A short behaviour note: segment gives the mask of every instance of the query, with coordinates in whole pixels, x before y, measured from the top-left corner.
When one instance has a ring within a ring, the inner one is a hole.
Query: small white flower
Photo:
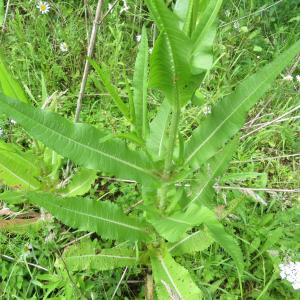
[[[68,52],[68,46],[65,42],[61,42],[63,43],[60,43],[60,48],[61,52]]]
[[[110,12],[113,8],[113,4],[109,3],[108,5],[108,9]]]
[[[37,7],[40,11],[43,14],[47,14],[50,10],[50,4],[47,2],[40,1],[37,6]]]
[[[233,27],[237,30],[239,30],[240,26],[240,24],[237,20],[236,23],[235,21]]]
[[[150,49],[149,47],[149,53],[152,54],[153,50],[152,46]]]
[[[2,128],[0,128],[0,137],[3,136],[4,132]]]
[[[204,115],[207,115],[211,113],[211,107],[209,105],[205,105],[207,106],[204,106],[203,111]]]
[[[295,290],[300,289],[300,262],[290,262],[288,263],[279,265],[280,273],[280,277],[289,281],[292,285]]]
[[[225,16],[228,17],[232,14],[231,13],[230,10],[226,10],[225,12]]]
[[[293,76],[289,74],[283,77],[284,82],[285,81],[292,81],[293,80]]]
[[[300,84],[300,75],[296,75],[296,79]]]
[[[120,14],[124,13],[122,12],[127,12],[130,8],[128,5],[126,0],[123,0],[123,8],[120,10]]]
[[[10,122],[12,125],[16,125],[17,122],[15,120],[11,119]]]
[[[136,41],[139,42],[141,41],[141,35],[137,35],[136,37]]]

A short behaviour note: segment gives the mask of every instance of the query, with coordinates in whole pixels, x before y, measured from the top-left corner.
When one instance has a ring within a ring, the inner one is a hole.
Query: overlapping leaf
[[[68,198],[61,198],[49,193],[32,193],[32,192],[27,195],[28,200],[32,203],[40,206],[46,209],[58,219],[68,226],[97,233],[105,238],[120,240],[129,240],[133,241],[140,240],[144,241],[149,240],[150,237],[148,232],[149,228],[142,222],[137,219],[126,216],[118,206],[110,202],[99,202],[91,199],[78,197]]]
[[[0,95],[0,113],[4,113],[15,120],[24,127],[29,134],[57,152],[57,153],[69,158],[78,164],[90,169],[100,170],[111,174],[121,178],[131,179],[140,182],[147,182],[149,185],[157,182],[156,176],[151,172],[152,164],[147,157],[135,151],[130,150],[124,143],[116,139],[109,138],[105,138],[105,134],[94,127],[86,124],[74,124],[55,113],[40,110],[7,97]]]
[[[40,182],[38,181],[38,177],[40,174],[40,170],[38,167],[38,159],[31,155],[27,153],[22,152],[17,146],[0,141],[0,182],[12,187],[20,189],[32,190],[40,188]]]
[[[151,263],[156,287],[155,290],[157,294],[158,300],[174,299],[187,300],[202,300],[202,292],[193,281],[190,275],[186,269],[182,266],[175,262],[175,261],[167,251],[161,254],[151,256]]]

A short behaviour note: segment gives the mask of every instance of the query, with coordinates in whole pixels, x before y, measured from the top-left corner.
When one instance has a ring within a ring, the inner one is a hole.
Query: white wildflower
[[[296,79],[300,84],[300,75],[296,75]]]
[[[292,285],[294,289],[300,289],[300,262],[290,262],[288,263],[279,265],[280,273],[280,277],[290,282]]]
[[[47,14],[50,10],[50,4],[47,2],[40,1],[37,6],[37,7],[42,14]]]
[[[230,17],[231,14],[230,10],[227,9],[225,12],[225,16],[228,17]]]
[[[60,48],[61,52],[68,52],[68,46],[65,42],[61,42],[63,43],[60,43]]]
[[[237,21],[235,21],[233,25],[234,29],[239,30],[240,26],[240,23]]]
[[[211,107],[209,105],[205,105],[207,106],[204,106],[203,111],[204,115],[207,115],[211,113]]]
[[[122,12],[127,12],[130,8],[128,5],[126,0],[123,0],[123,6],[121,10],[120,9],[120,14],[124,13]]]
[[[11,119],[10,121],[11,125],[16,125],[17,122],[15,120]]]
[[[283,77],[284,82],[285,81],[292,81],[293,80],[293,76],[289,74]]]
[[[153,50],[152,46],[150,49],[149,47],[149,53],[152,54]]]
[[[140,42],[142,37],[140,36],[142,35],[137,35],[136,37],[136,41],[139,42]]]
[[[113,4],[109,3],[108,5],[108,9],[110,12],[113,8]]]
[[[3,136],[4,132],[2,128],[0,128],[0,137]]]

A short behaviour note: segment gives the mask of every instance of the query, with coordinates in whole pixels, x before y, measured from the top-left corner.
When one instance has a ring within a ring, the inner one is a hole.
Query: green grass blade
[[[149,130],[149,126],[147,110],[147,98],[148,76],[148,58],[149,54],[147,33],[145,27],[143,27],[141,40],[138,53],[136,60],[133,81],[133,96],[135,112],[135,126],[137,131],[142,138],[146,138]]]
[[[192,165],[196,169],[209,158],[215,155],[218,150],[233,136],[239,131],[245,120],[247,111],[260,99],[269,88],[271,84],[281,72],[300,51],[300,40],[286,51],[277,57],[274,61],[263,68],[255,74],[244,80],[233,93],[226,97],[214,107],[211,114],[204,121],[193,133],[186,147],[185,158],[185,165]]]
[[[144,241],[149,239],[148,227],[143,223],[137,219],[131,218],[124,214],[118,206],[110,202],[100,202],[91,199],[78,197],[66,198],[59,197],[49,193],[36,193],[30,192],[27,196],[29,202],[44,208],[65,224],[71,227],[92,232],[96,232],[104,238],[119,240],[128,240],[135,241],[140,240]]]
[[[110,73],[107,67],[103,64],[101,66],[91,59],[89,59],[89,60],[91,64],[94,68],[98,75],[99,75],[104,86],[111,96],[115,104],[123,115],[129,120],[130,120],[130,114],[129,109],[125,103],[123,101],[119,95],[118,89],[114,86],[111,80]]]
[[[48,147],[54,150],[59,154],[72,160],[76,163],[90,169],[100,170],[121,178],[129,179],[152,184],[157,182],[156,176],[151,172],[152,164],[147,157],[135,151],[129,149],[125,143],[113,138],[105,140],[105,134],[94,127],[86,124],[74,124],[55,113],[41,110],[15,100],[0,95],[0,112],[4,113],[15,120],[24,127],[29,134],[43,143]]]

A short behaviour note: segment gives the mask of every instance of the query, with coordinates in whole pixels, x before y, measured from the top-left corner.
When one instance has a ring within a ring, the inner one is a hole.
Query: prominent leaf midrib
[[[187,225],[191,226],[194,224],[185,221],[183,220],[177,219],[173,217],[166,217],[163,219],[169,220],[176,223]]]
[[[238,110],[244,103],[248,101],[248,99],[252,97],[265,83],[265,82],[269,81],[269,79],[273,76],[269,76],[266,80],[262,81],[253,92],[244,99],[244,101],[241,101],[239,105],[223,120],[209,136],[187,157],[185,164],[189,164],[188,163],[200,150],[214,135],[223,125],[225,123],[231,118],[233,114],[235,114]]]
[[[114,224],[118,226],[128,228],[137,231],[145,233],[147,233],[146,230],[135,226],[120,222],[109,219],[102,217],[86,213],[75,210],[69,209],[71,208],[64,207],[54,203],[49,203],[49,207],[50,206],[57,208],[60,211],[64,210],[68,212],[71,212],[76,215],[76,214],[79,215],[88,217],[93,219],[100,220],[104,222]]]
[[[38,122],[39,126],[48,130],[49,130],[55,134],[60,136],[64,139],[68,141],[70,141],[97,154],[99,154],[128,166],[139,171],[143,172],[143,173],[148,175],[157,180],[156,176],[151,172],[143,168],[128,162],[117,157],[111,155],[98,149],[91,147],[85,144],[81,143],[62,134],[49,127],[48,127],[40,122]],[[25,114],[16,109],[15,110],[24,116],[28,119],[32,121],[32,118],[29,117]],[[37,123],[36,119],[34,121]]]
[[[0,161],[0,167],[4,169],[14,177],[16,178],[28,186],[33,188],[35,189],[39,188],[38,187],[31,183],[27,181],[23,178],[19,176],[11,170],[8,168]]]
[[[171,247],[169,249],[170,252],[180,245],[182,244],[193,237],[201,232],[200,229],[199,231],[195,231],[197,232],[191,234],[187,236],[181,240],[179,241]]]
[[[158,257],[160,264],[161,262],[161,265],[163,269],[171,283],[176,292],[180,298],[180,299],[184,299],[183,298],[181,294],[172,277],[165,263],[164,262],[162,257],[160,256]]]
[[[89,254],[91,255],[85,254],[87,255],[70,256],[67,257],[67,260],[75,259],[88,258],[93,258],[102,257],[109,258],[120,259],[133,260],[137,260],[136,257],[130,256],[113,255],[105,254]]]

